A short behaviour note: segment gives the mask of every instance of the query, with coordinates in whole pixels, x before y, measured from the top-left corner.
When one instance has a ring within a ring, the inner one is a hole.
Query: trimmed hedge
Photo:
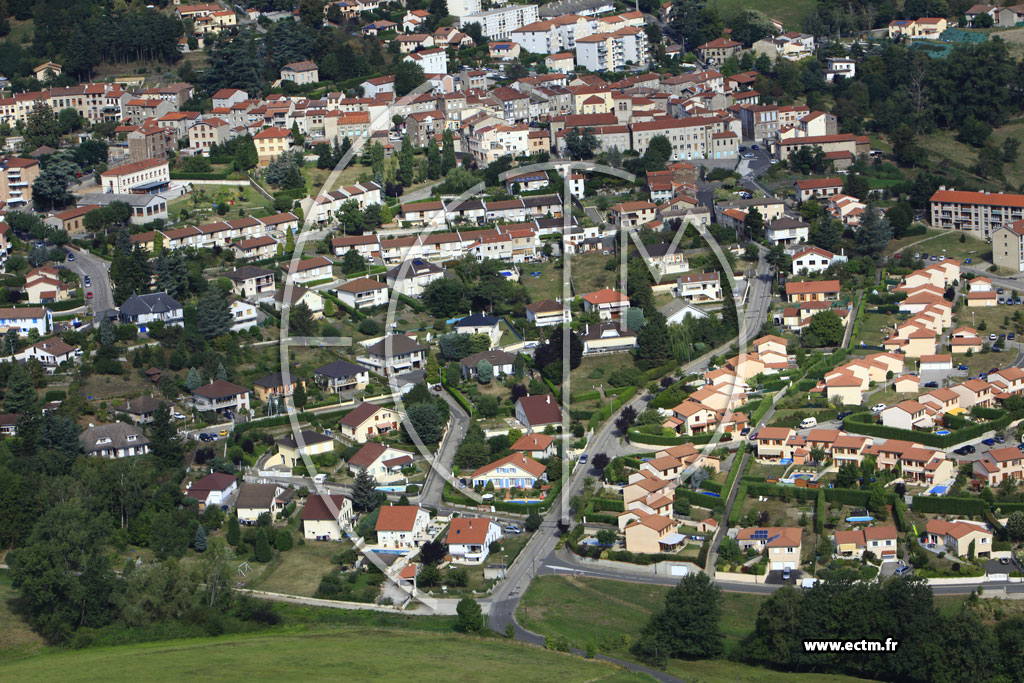
[[[679,445],[684,443],[705,444],[711,440],[713,433],[702,434],[695,436],[684,436],[670,437],[658,435],[647,434],[638,431],[634,429],[630,429],[628,433],[629,442],[653,445],[670,446]]]
[[[910,527],[906,520],[907,507],[903,500],[899,497],[895,497],[893,506],[894,518],[898,529],[902,532],[907,532]]]
[[[709,479],[704,481],[701,485],[701,489],[708,491],[721,494],[723,491],[723,485]]]
[[[731,491],[734,482],[737,477],[743,475],[740,471],[743,462],[743,458],[748,443],[745,440],[738,448],[735,455],[733,465],[727,477],[724,487],[724,491],[727,493]]]
[[[619,512],[624,512],[624,505],[622,499],[593,498],[591,502],[594,510],[598,512],[606,511]]]
[[[747,494],[747,486],[741,484],[737,492],[737,495],[729,515],[728,522],[729,526],[737,526],[739,522],[741,514],[743,502]]]
[[[979,438],[986,432],[1003,430],[1013,420],[1013,416],[1003,411],[996,411],[1002,413],[999,418],[983,424],[977,424],[955,431],[948,435],[939,435],[932,433],[901,429],[863,421],[871,418],[871,414],[866,412],[857,413],[844,419],[843,428],[847,431],[858,434],[916,442],[937,448],[945,449],[967,441]]]
[[[570,394],[570,402],[581,402],[593,400],[601,398],[600,392],[596,391],[583,392],[576,394]]]
[[[813,379],[801,379],[795,384],[797,391],[804,392],[808,391],[813,388],[817,385],[817,381]]]
[[[824,522],[826,511],[826,502],[824,490],[819,489],[816,500],[815,517],[815,530],[819,535],[823,533],[824,529]]]
[[[1007,514],[1018,511],[1024,511],[1024,503],[1000,502],[994,507],[1002,513]]]
[[[718,497],[705,495],[682,486],[676,488],[676,498],[684,497],[693,505],[711,509],[718,512],[724,511],[725,503],[725,499]]]
[[[936,514],[971,515],[983,515],[988,506],[981,498],[969,498],[922,496],[914,496],[912,503],[914,512]]]

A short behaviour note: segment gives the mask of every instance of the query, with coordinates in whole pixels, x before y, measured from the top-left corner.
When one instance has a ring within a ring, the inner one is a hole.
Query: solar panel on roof
[[[760,540],[767,539],[768,535],[767,530],[759,529],[753,532],[752,538],[756,540]]]

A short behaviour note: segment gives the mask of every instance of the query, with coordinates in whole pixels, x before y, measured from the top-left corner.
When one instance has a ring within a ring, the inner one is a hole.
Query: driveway
[[[783,572],[782,570],[774,570],[768,572],[764,583],[770,585],[782,585],[786,584],[795,585],[799,585],[801,579],[805,577],[805,574],[799,570],[791,570],[790,574],[790,579],[787,581],[782,578]]]

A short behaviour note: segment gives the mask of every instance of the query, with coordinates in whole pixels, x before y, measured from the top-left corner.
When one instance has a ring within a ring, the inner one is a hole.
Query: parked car
[[[747,147],[745,146],[740,146],[738,149],[739,152],[745,152],[747,149]]]
[[[588,459],[588,454],[584,453],[585,454],[582,454],[579,460],[579,462],[584,464],[587,463]]]
[[[523,531],[517,526],[513,524],[509,524],[504,527],[503,532],[511,534],[519,534]]]
[[[937,255],[932,255],[930,258],[930,260],[934,262],[939,260]]]
[[[1005,438],[1001,435],[995,435],[993,438],[996,443],[1000,444],[1004,444],[1005,442]]]
[[[880,403],[871,407],[871,411],[874,413],[879,413],[884,410],[887,406],[884,404]]]
[[[976,447],[972,445],[968,445],[964,447],[966,448],[968,453],[972,454],[976,452]]]
[[[789,581],[791,578],[791,572],[790,568],[787,567],[782,570],[782,577],[783,581]]]
[[[773,158],[768,162],[772,165],[778,164],[779,163],[778,159]]]
[[[90,287],[91,285],[91,279],[89,276],[85,276],[84,281],[85,288],[86,287]]]
[[[227,429],[221,429],[219,432],[219,436],[223,438],[223,437],[227,437],[229,433]]]
[[[71,252],[67,252],[67,260],[72,261],[72,263],[75,259],[74,254]]]
[[[963,364],[959,364],[957,368],[958,370],[963,371],[967,371],[969,367]]]
[[[939,255],[938,259],[940,262],[945,260],[946,259],[945,255]]]
[[[198,436],[199,440],[203,442],[208,442],[213,441],[213,438],[210,434],[206,433],[200,433]]]
[[[962,448],[955,449],[954,453],[963,456],[968,454],[966,447],[960,447]]]
[[[1015,333],[1012,332],[1007,335],[1007,339],[1012,340],[1016,339],[1015,338]]]
[[[909,574],[913,571],[912,567],[907,565],[903,565],[898,567],[894,573],[897,576],[903,576]]]
[[[997,294],[1001,295],[1004,294],[1004,290],[1002,288],[998,288],[997,290]]]
[[[971,264],[972,262],[972,258],[969,257],[965,259],[965,263],[967,264]]]
[[[914,254],[914,258],[916,259],[921,258],[921,253],[919,252],[915,252]]]
[[[841,420],[853,414],[853,411],[844,411],[837,414],[837,420]]]
[[[922,252],[919,257],[923,260],[927,261],[929,257],[929,256],[926,252]]]
[[[755,150],[755,151],[760,149],[758,145],[757,144],[753,144],[751,147],[751,149]]]
[[[993,438],[983,439],[982,443],[990,447],[995,445],[996,441]]]
[[[88,291],[86,294],[86,298],[89,299],[93,298],[93,293],[92,291]]]
[[[997,301],[999,305],[1001,305],[1007,302],[1006,301],[1003,297],[999,297]]]
[[[989,335],[989,339],[990,341],[994,341],[997,339],[997,335],[993,333]]]
[[[937,388],[938,386],[938,382],[936,381],[931,381],[924,384],[925,388]]]
[[[1009,565],[1010,563],[1010,558],[1006,557],[1004,557],[999,559],[999,563],[1002,565]]]
[[[748,427],[741,429],[741,436],[745,436],[750,433],[750,428]]]

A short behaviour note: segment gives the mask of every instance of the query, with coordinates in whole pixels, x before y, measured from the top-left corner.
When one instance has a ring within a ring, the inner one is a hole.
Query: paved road
[[[87,292],[92,292],[93,298],[85,301],[93,313],[114,308],[114,300],[109,275],[109,262],[94,255],[87,251],[74,249],[75,260],[66,262],[67,266],[81,277],[83,286],[85,276],[90,276],[92,286],[83,288]]]
[[[435,455],[435,467],[429,468],[420,497],[421,504],[437,507],[441,505],[445,479],[436,471],[439,467],[443,472],[450,472],[455,453],[466,433],[469,423],[469,416],[457,402],[446,391],[442,391],[441,395],[449,405],[451,418],[451,425],[443,439],[440,447]]]

